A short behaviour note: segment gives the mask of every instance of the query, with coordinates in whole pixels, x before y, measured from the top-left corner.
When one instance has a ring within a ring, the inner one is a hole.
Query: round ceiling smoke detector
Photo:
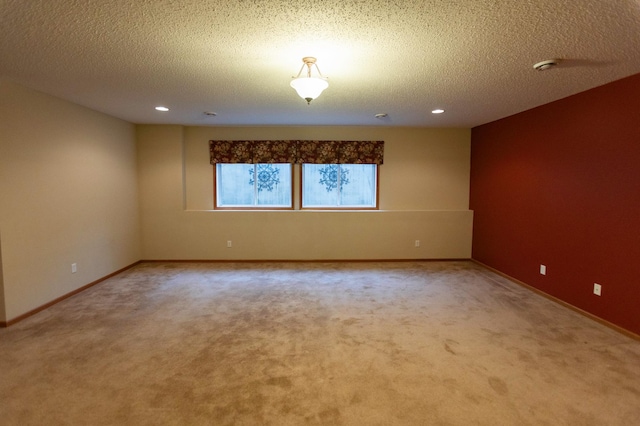
[[[559,61],[558,59],[550,59],[552,60],[547,60],[540,62],[537,63],[533,65],[533,68],[538,71],[543,71],[556,66],[558,65]]]
[[[212,117],[217,116],[217,113],[211,111],[207,111],[203,113],[207,116],[211,116]]]
[[[386,113],[377,113],[379,114],[375,114],[375,118],[380,119],[382,119],[388,117],[388,114]]]

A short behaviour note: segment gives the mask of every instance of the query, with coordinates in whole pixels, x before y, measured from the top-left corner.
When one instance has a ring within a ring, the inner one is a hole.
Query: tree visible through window
[[[373,164],[302,164],[302,208],[349,208],[360,209],[377,207],[377,166]]]
[[[235,164],[220,163],[216,165],[216,208],[292,208],[292,164],[277,164],[265,163],[251,164],[239,163]]]

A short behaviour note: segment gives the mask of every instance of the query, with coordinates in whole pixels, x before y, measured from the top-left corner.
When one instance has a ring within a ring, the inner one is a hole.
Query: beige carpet
[[[9,328],[0,330],[0,424],[8,425],[414,425],[640,425],[640,343],[547,300],[472,263],[458,262],[204,264],[142,264]]]

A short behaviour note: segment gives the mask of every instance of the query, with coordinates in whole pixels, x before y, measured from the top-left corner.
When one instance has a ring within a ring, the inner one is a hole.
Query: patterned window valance
[[[223,163],[303,163],[326,164],[383,164],[384,141],[325,141],[303,140],[221,141],[209,140],[210,150],[210,164]]]

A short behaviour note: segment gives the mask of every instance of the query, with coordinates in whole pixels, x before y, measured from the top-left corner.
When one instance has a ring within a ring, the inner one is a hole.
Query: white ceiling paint
[[[221,1],[169,0],[0,0],[0,76],[22,84],[135,123],[158,123],[194,125],[354,125],[473,127],[640,72],[640,2],[636,0],[472,0],[411,0],[407,1],[311,0],[286,1],[270,0]],[[329,78],[329,88],[308,107],[289,85],[292,76],[298,72],[304,56],[316,56],[321,72]],[[533,63],[552,58],[562,58],[561,66],[542,72],[534,71]],[[166,104],[172,111],[162,114],[153,107]],[[430,114],[435,107],[447,110],[444,114]],[[203,111],[216,111],[217,117],[204,116]],[[373,118],[376,113],[388,113],[385,119]]]

